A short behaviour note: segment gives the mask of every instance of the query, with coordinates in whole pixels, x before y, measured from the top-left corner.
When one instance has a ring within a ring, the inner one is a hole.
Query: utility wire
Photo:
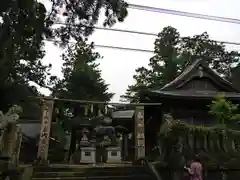
[[[150,36],[156,36],[159,34],[146,32],[131,30],[127,30],[115,28],[110,28],[95,26],[84,26],[87,27],[92,28],[100,30],[112,31],[125,33],[136,34]],[[240,46],[240,42],[223,41],[221,41],[213,40],[219,43],[222,43],[232,45],[236,45]],[[54,24],[63,25],[67,25],[69,24],[59,22]],[[72,26],[76,26],[78,25],[74,25]]]
[[[103,45],[99,45],[95,44],[97,45],[93,45],[100,48],[105,48],[116,49],[120,50],[135,51],[149,53],[154,53],[154,51],[145,49],[130,48],[124,47],[115,46]]]
[[[104,45],[94,44],[94,47],[105,48],[112,49],[123,50],[130,51],[134,51],[148,53],[152,53],[155,51],[144,49],[134,48],[122,47],[118,46]],[[62,41],[47,39],[44,41],[55,42],[62,43]],[[70,42],[68,43],[74,44],[77,42]]]
[[[118,32],[129,33],[142,35],[153,36],[157,36],[157,34],[153,33],[143,32],[139,31],[127,30],[121,29],[111,28],[107,28],[103,27],[93,26],[93,28],[100,30],[114,31]]]
[[[113,49],[119,50],[132,51],[147,53],[154,53],[154,51],[153,50],[143,49],[136,48],[124,47],[117,46],[107,45],[94,44],[94,47],[102,48]],[[62,41],[47,39],[44,41],[55,42],[62,43]],[[74,44],[77,42],[70,42],[68,43]]]
[[[129,8],[134,9],[146,11],[155,12],[161,13],[174,15],[188,17],[202,19],[216,21],[230,23],[236,24],[240,24],[240,19],[230,18],[215,16],[201,14],[195,13],[186,12],[182,11],[166,9],[162,8],[158,8],[149,6],[140,5],[132,4],[128,4],[129,6]]]

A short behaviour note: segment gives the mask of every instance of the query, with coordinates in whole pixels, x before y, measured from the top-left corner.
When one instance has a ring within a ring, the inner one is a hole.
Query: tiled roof
[[[203,59],[198,59],[191,64],[186,67],[180,75],[175,78],[175,79],[164,86],[161,90],[165,90],[170,88],[171,87],[172,87],[180,81],[184,81],[186,77],[198,67],[202,67],[204,72],[204,70],[210,73],[213,77],[214,78],[223,83],[227,86],[231,88],[236,89],[232,86],[231,82],[227,81],[226,79],[222,77],[216,72],[206,65],[202,60]],[[238,92],[238,90],[235,91]]]

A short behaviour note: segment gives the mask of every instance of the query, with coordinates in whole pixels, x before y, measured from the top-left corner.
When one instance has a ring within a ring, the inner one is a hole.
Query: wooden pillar
[[[15,134],[14,150],[13,152],[12,159],[12,163],[14,164],[18,164],[19,162],[19,156],[21,148],[22,138],[22,134],[20,125],[18,123],[17,128]]]
[[[54,100],[44,100],[42,106],[42,121],[40,131],[40,135],[38,147],[38,151],[37,156],[39,161],[44,164],[48,162],[48,156],[49,140],[51,127],[52,117],[53,108],[54,104]]]
[[[69,158],[70,150],[72,136],[71,138],[72,134],[69,132],[67,132],[65,138],[64,152],[65,151],[64,155],[65,157],[64,156],[64,160],[67,164],[69,162]]]
[[[145,130],[144,125],[145,127],[144,120],[144,106],[136,106],[135,113],[135,121],[134,126],[135,133],[134,131],[135,137],[135,156],[136,160],[144,159],[145,157]]]
[[[4,146],[4,136],[6,129],[2,129],[0,133],[1,133],[0,138],[0,150],[2,153],[2,150]]]
[[[123,150],[124,154],[123,152],[124,156],[124,160],[127,160],[128,154],[128,135],[129,134],[125,133],[123,135],[123,148],[124,152]]]
[[[17,146],[16,151],[17,149],[16,156],[16,164],[19,164],[19,160],[22,144],[22,140],[23,136],[22,138],[22,132],[20,128],[18,132]]]

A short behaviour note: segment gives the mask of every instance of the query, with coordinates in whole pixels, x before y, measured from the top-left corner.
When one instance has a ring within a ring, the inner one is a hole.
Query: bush
[[[240,118],[240,114],[237,114],[239,104],[232,104],[232,102],[227,100],[226,99],[222,94],[218,94],[209,106],[210,110],[209,113],[213,115],[216,120],[217,120],[218,124],[226,125],[227,124],[232,120],[235,119]]]

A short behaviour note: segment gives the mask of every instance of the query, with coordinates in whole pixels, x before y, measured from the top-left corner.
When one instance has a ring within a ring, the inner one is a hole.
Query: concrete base
[[[82,147],[80,148],[81,150],[81,154],[80,163],[93,164],[97,163],[96,162],[96,148],[90,147]]]
[[[107,153],[107,163],[121,163],[121,148],[119,147],[108,147],[107,149],[106,147]]]

